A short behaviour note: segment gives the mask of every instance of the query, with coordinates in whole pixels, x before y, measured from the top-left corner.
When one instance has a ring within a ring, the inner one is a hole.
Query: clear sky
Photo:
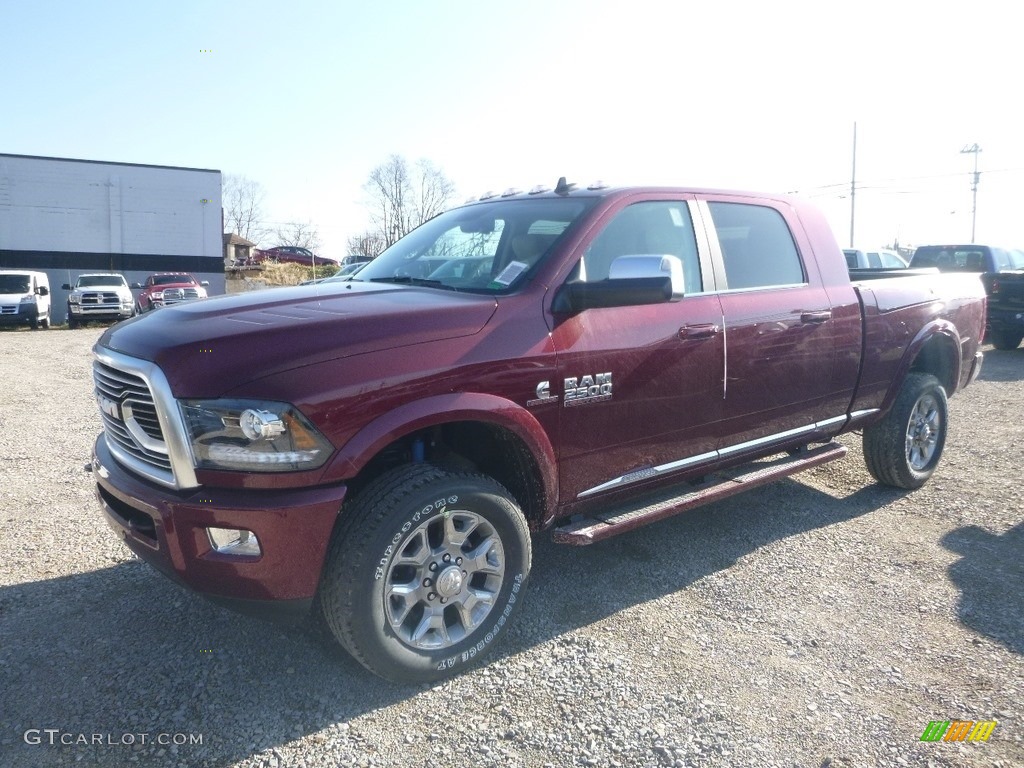
[[[981,145],[976,240],[1024,245],[1024,110],[1020,27],[1009,2],[762,2],[606,0],[382,0],[363,2],[192,2],[0,0],[0,152],[217,169],[254,178],[266,188],[269,221],[312,220],[320,230],[324,255],[344,256],[346,238],[366,227],[363,186],[370,171],[391,153],[428,158],[453,178],[461,199],[492,189],[551,184],[562,174],[577,182],[648,183],[797,192],[822,204],[842,245],[849,244],[853,125],[857,122],[856,240],[862,247],[970,239],[972,157],[959,151],[970,143]]]

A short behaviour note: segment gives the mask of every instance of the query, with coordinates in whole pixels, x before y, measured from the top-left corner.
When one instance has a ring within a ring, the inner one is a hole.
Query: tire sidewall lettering
[[[398,550],[397,546],[411,529],[422,521],[436,514],[444,514],[449,504],[455,505],[459,500],[459,495],[452,495],[438,499],[414,513],[391,538],[389,543],[378,560],[374,574],[374,580],[378,581],[382,579],[391,560]]]

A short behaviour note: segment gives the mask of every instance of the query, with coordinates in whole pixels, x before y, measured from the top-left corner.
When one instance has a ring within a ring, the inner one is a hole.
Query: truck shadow
[[[542,640],[602,619],[621,610],[684,589],[705,576],[728,569],[741,558],[777,540],[859,517],[900,498],[904,492],[881,486],[866,486],[840,500],[790,478],[692,511],[666,521],[583,548],[560,546],[545,540],[536,542],[531,585],[524,611],[527,621],[518,623],[527,628],[549,627]],[[547,599],[533,600],[533,593],[549,594]]]
[[[133,752],[122,745],[28,746],[23,735],[27,729],[55,728],[73,734],[177,733],[202,734],[202,745],[140,754],[144,765],[200,764],[225,767],[329,727],[343,727],[355,755],[374,753],[374,744],[360,740],[357,717],[412,698],[431,686],[399,686],[375,678],[342,652],[331,650],[303,629],[284,627],[228,612],[176,586],[140,562],[134,560],[91,572],[0,588],[0,673],[5,702],[0,715],[0,754],[4,765],[58,765],[83,759],[85,764],[122,764]],[[534,569],[523,610],[495,657],[500,660],[632,606],[682,590],[771,542],[864,515],[899,498],[902,493],[872,485],[840,499],[791,479],[586,548],[561,547],[540,536],[535,541]],[[473,674],[437,685],[446,695],[473,696]],[[1007,558],[1020,542],[1005,536],[1002,550]],[[985,601],[977,608],[984,615],[993,607]],[[979,542],[968,536],[969,550]]]
[[[1024,566],[1020,557],[1024,549],[1024,521],[1000,535],[991,533],[977,526],[966,526],[950,532],[941,541],[943,546],[962,557],[949,568],[950,577],[961,593],[957,608],[960,619],[967,627],[1000,643],[1017,654],[1024,654]]]

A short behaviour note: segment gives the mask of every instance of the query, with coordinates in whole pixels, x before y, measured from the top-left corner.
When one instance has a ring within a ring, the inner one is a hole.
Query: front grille
[[[173,304],[184,301],[198,300],[199,296],[198,291],[194,288],[179,288],[177,289],[168,289],[163,291],[163,300],[164,304]]]
[[[96,395],[107,438],[123,451],[141,462],[165,472],[172,472],[170,460],[152,396],[145,380],[134,374],[122,371],[96,360],[93,365],[93,375]]]
[[[84,306],[120,306],[121,300],[117,292],[86,292],[81,295],[80,304]]]
[[[14,315],[18,313],[19,305],[0,305],[0,314]]]

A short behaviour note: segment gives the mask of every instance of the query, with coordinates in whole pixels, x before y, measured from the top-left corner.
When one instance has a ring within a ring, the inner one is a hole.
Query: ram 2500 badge
[[[234,607],[319,616],[339,643],[375,674],[402,681],[431,680],[461,671],[482,658],[502,638],[520,605],[531,568],[531,535],[546,531],[559,543],[582,546],[843,456],[836,435],[862,429],[867,467],[879,482],[911,490],[925,483],[939,465],[947,432],[947,398],[969,384],[979,372],[986,305],[982,286],[956,276],[916,274],[851,282],[844,257],[821,213],[802,200],[782,196],[694,189],[573,187],[562,180],[556,188],[491,197],[443,213],[406,236],[347,282],[278,289],[175,306],[113,327],[95,345],[94,379],[103,425],[92,461],[98,497],[113,529],[138,556],[188,587]]]

